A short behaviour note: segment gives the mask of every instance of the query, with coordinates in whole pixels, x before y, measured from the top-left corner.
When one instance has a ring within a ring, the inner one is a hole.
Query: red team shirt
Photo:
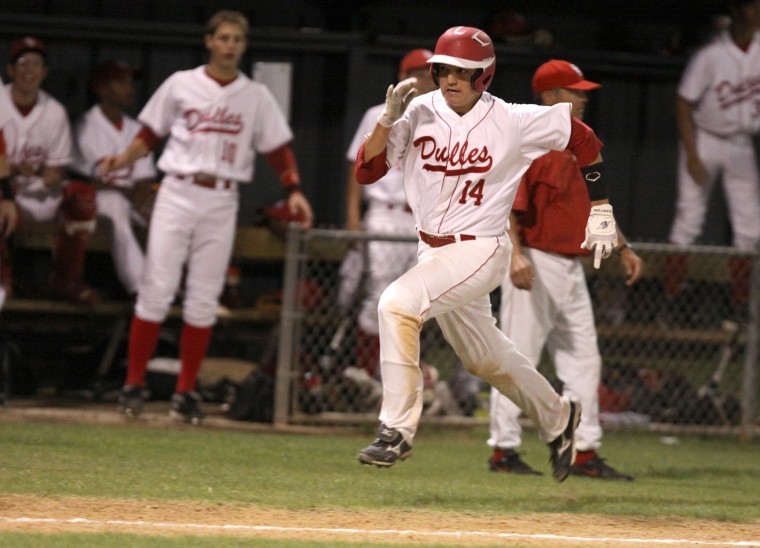
[[[587,255],[591,252],[580,247],[585,238],[585,229],[590,211],[590,203],[587,189],[576,160],[570,150],[552,151],[534,161],[522,178],[512,210],[517,216],[521,224],[520,236],[523,245],[547,252],[560,254],[571,257]]]

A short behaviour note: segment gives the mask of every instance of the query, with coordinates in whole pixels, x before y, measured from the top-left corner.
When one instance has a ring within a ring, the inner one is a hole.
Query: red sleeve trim
[[[266,160],[270,166],[278,176],[283,187],[287,188],[293,185],[300,184],[301,181],[295,156],[290,146],[287,144],[265,155]]]
[[[153,151],[161,140],[148,126],[143,125],[143,126],[136,136],[135,138],[143,141],[149,151]]]
[[[572,151],[576,158],[580,167],[584,167],[592,163],[598,157],[603,145],[592,129],[575,116],[571,116],[571,131],[568,146],[567,148]]]
[[[6,145],[3,132],[0,128],[0,155],[6,155],[7,153]]]
[[[384,176],[388,172],[389,168],[387,160],[386,149],[368,161],[364,161],[364,144],[362,144],[358,152],[355,167],[355,174],[357,181],[361,184],[372,184]]]

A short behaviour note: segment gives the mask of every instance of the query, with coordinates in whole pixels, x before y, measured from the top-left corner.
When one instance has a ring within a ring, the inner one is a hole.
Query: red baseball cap
[[[47,49],[43,41],[35,37],[27,36],[14,41],[11,47],[10,62],[15,63],[18,58],[29,52],[35,52],[40,54],[44,57],[47,57]]]
[[[101,85],[114,80],[118,80],[130,76],[137,76],[138,71],[122,61],[109,60],[101,63],[97,66],[93,73],[91,81],[91,85],[93,89]]]
[[[422,68],[428,69],[428,60],[433,56],[433,52],[427,49],[423,49],[414,49],[408,52],[402,59],[399,66],[399,74],[406,73],[412,70]]]
[[[564,88],[582,90],[592,90],[601,87],[601,84],[589,81],[585,79],[581,70],[574,64],[567,61],[553,59],[538,67],[533,76],[532,83],[533,92],[537,94],[556,88]]]

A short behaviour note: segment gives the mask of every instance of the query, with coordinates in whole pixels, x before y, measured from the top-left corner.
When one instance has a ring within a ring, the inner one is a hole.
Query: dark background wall
[[[0,10],[0,62],[7,59],[10,43],[19,36],[32,33],[48,41],[50,73],[45,87],[67,107],[73,120],[93,102],[86,86],[90,70],[100,59],[117,58],[143,68],[137,110],[170,73],[205,62],[202,35],[206,19],[218,9],[239,9],[248,15],[253,26],[243,69],[249,73],[254,61],[290,62],[293,66],[291,122],[296,136],[294,146],[303,175],[305,187],[322,226],[342,226],[344,212],[346,149],[364,109],[383,100],[385,87],[395,79],[398,59],[411,47],[434,47],[437,36],[452,25],[471,25],[489,30],[497,45],[497,72],[491,92],[510,102],[531,102],[530,79],[535,66],[553,57],[567,58],[582,67],[587,77],[604,85],[592,98],[586,119],[603,139],[613,201],[620,224],[633,240],[663,241],[667,237],[675,196],[676,135],[673,114],[674,89],[689,53],[712,32],[715,17],[723,12],[721,1],[642,0],[625,2],[591,0],[452,3],[427,1],[343,2],[284,0],[277,2],[186,0],[3,0]],[[259,161],[255,182],[244,187],[240,223],[251,224],[257,208],[280,199],[280,190],[265,162]],[[708,218],[707,243],[727,243],[729,235],[720,191]],[[531,39],[540,28],[553,37],[550,45],[538,45]],[[496,17],[506,10],[524,15],[524,28],[514,16]]]

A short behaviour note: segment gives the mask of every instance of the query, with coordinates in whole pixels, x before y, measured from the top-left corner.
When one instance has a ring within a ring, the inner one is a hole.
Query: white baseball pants
[[[686,160],[682,145],[679,150],[678,169],[678,196],[675,215],[669,238],[671,243],[682,245],[692,245],[702,233],[710,196],[716,181],[721,177],[726,198],[733,235],[733,247],[744,250],[752,250],[760,239],[760,179],[755,152],[751,138],[745,135],[724,139],[698,129],[697,136],[698,151],[708,173],[708,183],[705,188],[697,185],[686,168]]]
[[[215,324],[219,298],[223,289],[237,224],[238,194],[236,187],[228,189],[210,189],[170,176],[165,177],[159,189],[152,215],[148,239],[146,262],[136,306],[136,316],[148,321],[161,322],[165,319],[181,280],[185,263],[187,267],[183,313],[184,321],[196,327],[206,327]]]
[[[436,318],[445,337],[469,372],[481,378],[512,399],[534,420],[544,440],[549,441],[557,437],[566,426],[570,410],[569,400],[559,397],[544,377],[538,373],[533,365],[497,327],[491,309],[489,294],[505,278],[511,252],[511,243],[506,235],[453,243],[436,249],[420,242],[418,250],[419,262],[387,288],[381,297],[378,310],[379,322],[381,372],[383,381],[383,401],[379,419],[387,426],[399,430],[410,444],[416,433],[423,405],[423,380],[419,365],[420,355],[420,329],[427,319]]]
[[[524,252],[534,266],[534,282],[531,291],[515,288],[508,274],[503,281],[500,317],[501,328],[531,363],[538,365],[544,346],[555,367],[557,376],[564,383],[563,394],[576,397],[582,405],[581,421],[575,435],[578,450],[598,449],[601,444],[602,430],[599,420],[598,388],[601,374],[601,362],[592,306],[581,259],[572,259],[530,248],[524,248]],[[518,421],[520,410],[515,404],[496,390],[492,390],[490,405],[490,437],[487,443],[490,447],[515,448],[521,444],[521,427]]]

